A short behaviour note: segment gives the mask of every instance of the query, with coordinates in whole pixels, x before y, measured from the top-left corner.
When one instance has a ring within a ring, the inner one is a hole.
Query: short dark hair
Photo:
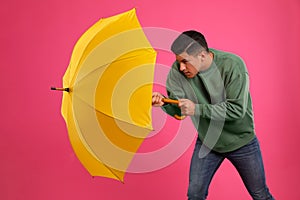
[[[205,38],[203,34],[194,30],[190,30],[182,33],[175,39],[171,47],[171,51],[175,54],[178,55],[184,52],[185,52],[190,55],[192,55],[198,53],[203,50],[209,52],[208,46]]]

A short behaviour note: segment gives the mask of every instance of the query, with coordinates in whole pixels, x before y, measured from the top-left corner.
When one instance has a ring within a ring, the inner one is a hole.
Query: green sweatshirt
[[[176,99],[180,99],[184,98],[193,101],[196,105],[195,115],[190,117],[197,130],[200,140],[209,148],[221,153],[233,151],[245,145],[255,137],[253,116],[252,103],[249,91],[249,76],[245,64],[241,58],[233,54],[213,49],[209,49],[214,55],[213,64],[205,71],[199,72],[194,78],[190,79],[186,78],[179,70],[179,63],[175,61],[168,75],[166,86],[169,98]],[[176,105],[172,104],[167,104],[162,107],[165,112],[172,116],[181,114],[180,108]]]

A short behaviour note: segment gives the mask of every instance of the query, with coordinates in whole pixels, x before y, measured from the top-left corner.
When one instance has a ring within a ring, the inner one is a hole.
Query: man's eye
[[[187,60],[183,60],[182,63],[185,64],[189,62]]]

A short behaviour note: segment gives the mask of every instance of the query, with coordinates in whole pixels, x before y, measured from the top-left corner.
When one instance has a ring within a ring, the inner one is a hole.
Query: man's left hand
[[[179,106],[181,110],[181,114],[184,115],[186,115],[191,116],[195,114],[195,104],[191,101],[188,99],[179,99],[179,101],[178,106]]]

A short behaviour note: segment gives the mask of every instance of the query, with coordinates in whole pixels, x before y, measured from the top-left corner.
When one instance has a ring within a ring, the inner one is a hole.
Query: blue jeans
[[[261,153],[259,144],[256,136],[253,140],[246,145],[234,151],[227,153],[218,153],[211,150],[208,155],[203,158],[199,158],[199,151],[202,144],[200,140],[197,140],[191,162],[188,192],[188,200],[205,200],[208,194],[208,189],[212,179],[215,173],[225,158],[227,159],[234,165],[242,179],[245,186],[250,194],[254,200],[272,200],[274,199],[270,193],[265,180],[265,175]]]

